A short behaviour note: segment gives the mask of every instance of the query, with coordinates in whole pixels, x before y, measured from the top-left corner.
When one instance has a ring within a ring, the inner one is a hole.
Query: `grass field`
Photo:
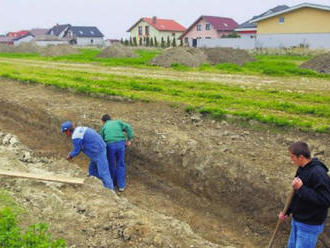
[[[210,115],[214,118],[223,118],[228,115],[232,115],[280,126],[289,126],[307,130],[330,133],[330,76],[306,70],[301,69],[297,66],[311,57],[305,56],[290,56],[258,55],[256,62],[249,63],[242,67],[230,64],[225,64],[212,66],[204,65],[198,68],[189,68],[182,66],[166,69],[147,65],[148,60],[160,53],[160,50],[139,50],[140,58],[120,59],[96,58],[98,49],[85,49],[82,54],[51,58],[47,58],[34,54],[27,55],[17,54],[0,54],[1,77],[30,82],[52,85],[61,88],[72,88],[79,92],[121,96],[146,101],[160,101],[185,104],[187,111],[196,111]],[[114,68],[120,66],[123,73],[111,72]],[[218,77],[219,73],[229,74],[229,77]],[[237,75],[235,83],[231,83],[232,75]],[[57,62],[64,62],[69,63],[64,65]],[[270,86],[269,81],[275,81]],[[245,75],[253,75],[253,79],[250,77]]]

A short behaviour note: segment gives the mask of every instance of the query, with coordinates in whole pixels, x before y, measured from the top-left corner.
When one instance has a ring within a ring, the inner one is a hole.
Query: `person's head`
[[[61,132],[65,133],[66,135],[66,136],[70,137],[72,134],[74,129],[73,125],[71,121],[66,121],[62,123],[61,126]]]
[[[295,165],[299,166],[303,166],[309,162],[311,158],[311,154],[310,150],[308,146],[305,142],[295,142],[289,146],[289,152],[291,160]]]
[[[109,114],[104,114],[101,119],[102,122],[104,123],[109,120],[111,120],[111,118]]]

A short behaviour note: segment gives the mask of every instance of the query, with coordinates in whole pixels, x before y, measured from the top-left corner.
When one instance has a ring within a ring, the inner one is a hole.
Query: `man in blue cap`
[[[108,188],[113,191],[114,187],[112,179],[110,175],[109,167],[107,159],[106,150],[106,146],[102,138],[96,131],[91,128],[85,127],[74,127],[71,121],[67,121],[62,123],[61,127],[61,131],[66,134],[67,137],[72,137],[73,149],[68,155],[67,158],[69,160],[78,155],[81,151],[85,154],[90,158],[89,171],[89,175],[97,177],[102,180],[104,186]]]

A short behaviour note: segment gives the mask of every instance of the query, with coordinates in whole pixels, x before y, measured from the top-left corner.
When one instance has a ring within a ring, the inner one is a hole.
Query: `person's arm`
[[[321,169],[316,169],[318,170],[314,170],[312,174],[310,179],[314,186],[312,188],[302,184],[302,185],[297,191],[296,189],[296,194],[302,199],[323,207],[330,207],[330,188],[329,177],[325,171]]]
[[[81,152],[82,148],[82,139],[78,138],[77,139],[73,139],[72,141],[73,145],[73,150],[69,153],[68,158],[69,159],[70,159],[76,156]]]
[[[104,126],[102,126],[99,131],[98,133],[99,133],[103,140],[104,140],[105,136],[104,131]]]
[[[133,129],[132,129],[130,124],[123,122],[121,122],[122,128],[123,131],[126,132],[128,141],[131,141],[133,139],[134,135]]]

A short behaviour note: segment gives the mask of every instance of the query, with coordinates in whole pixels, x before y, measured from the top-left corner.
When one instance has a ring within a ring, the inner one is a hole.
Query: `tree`
[[[136,46],[137,46],[137,41],[136,37],[133,37],[133,45]]]
[[[171,46],[171,43],[170,38],[171,37],[167,36],[167,42],[166,46],[169,47]]]
[[[149,37],[146,37],[146,46],[148,47],[150,45],[150,41]]]
[[[154,37],[154,43],[155,47],[158,47],[158,42],[156,37]]]
[[[164,48],[165,48],[165,41],[163,36],[161,39],[161,47]]]
[[[150,38],[150,46],[153,47],[154,45],[154,39],[152,38]]]
[[[126,38],[124,44],[126,46],[130,45],[129,44],[129,42]]]
[[[129,45],[132,46],[133,44],[131,36],[129,40]]]
[[[140,36],[139,41],[139,46],[142,46],[143,42],[142,44],[142,38]]]
[[[124,41],[122,37],[120,43],[124,45]]]
[[[172,47],[176,47],[177,46],[176,42],[176,38],[174,36],[172,42]]]
[[[183,47],[183,39],[180,39],[180,47]]]

